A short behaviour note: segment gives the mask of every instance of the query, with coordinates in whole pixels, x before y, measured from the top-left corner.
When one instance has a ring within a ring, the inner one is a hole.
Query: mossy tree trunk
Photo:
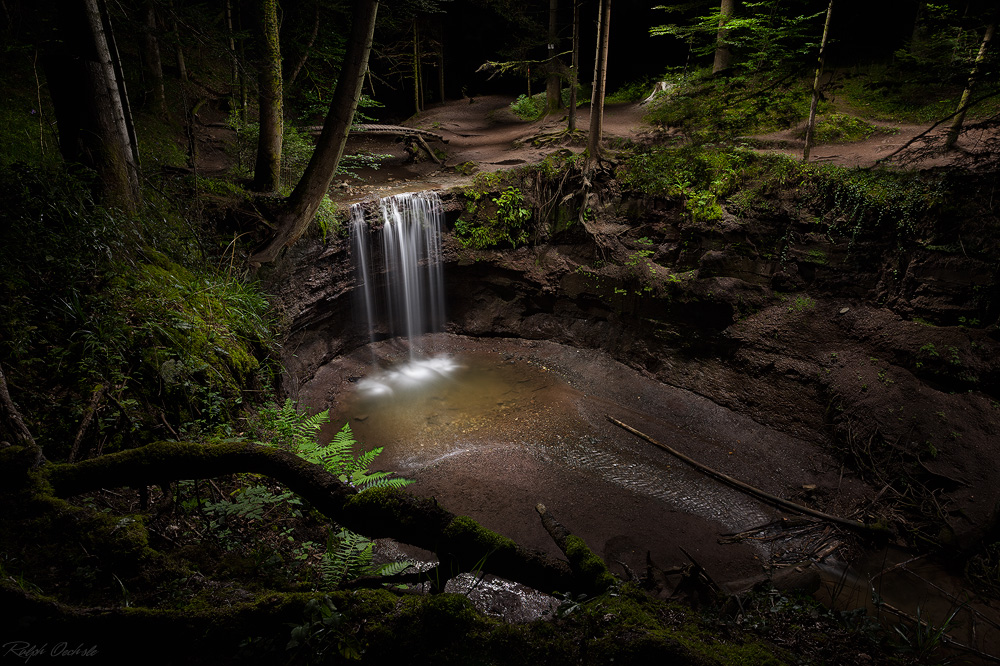
[[[812,146],[816,121],[816,116],[820,92],[820,81],[822,76],[831,17],[834,0],[830,0],[827,11],[824,26],[817,62],[809,114],[807,121],[803,160],[808,162]]]
[[[947,135],[945,143],[945,150],[953,149],[961,133],[973,90],[978,82],[980,69],[985,61],[987,53],[995,32],[996,23],[995,18],[987,27],[966,86],[962,94],[955,117]]]
[[[253,189],[262,192],[275,192],[279,187],[283,129],[282,77],[277,10],[277,0],[262,0],[260,6],[261,32],[261,50],[258,65],[259,105],[259,135],[253,185]]]
[[[304,174],[277,216],[275,233],[265,246],[250,258],[254,264],[274,261],[283,248],[297,241],[308,227],[328,190],[340,162],[360,96],[372,43],[378,0],[355,0],[350,38],[340,75],[319,140]]]
[[[470,518],[455,516],[430,499],[417,498],[393,489],[374,489],[359,493],[324,469],[285,451],[247,443],[210,445],[182,442],[159,442],[143,447],[71,464],[51,465],[43,469],[55,494],[60,497],[69,497],[103,488],[140,487],[181,479],[206,478],[239,473],[263,474],[278,481],[307,501],[318,511],[341,526],[372,538],[391,538],[435,552],[449,566],[440,568],[447,577],[465,571],[481,570],[548,592],[592,587],[592,581],[578,581],[565,561],[554,559],[540,552],[522,548],[511,540],[481,527]]]

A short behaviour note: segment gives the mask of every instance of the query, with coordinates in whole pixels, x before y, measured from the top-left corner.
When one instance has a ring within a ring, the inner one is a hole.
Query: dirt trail
[[[401,124],[438,133],[449,143],[430,141],[431,148],[448,154],[443,165],[436,164],[426,154],[420,153],[416,161],[394,137],[351,135],[346,150],[348,154],[361,151],[390,155],[379,169],[363,169],[357,172],[360,179],[345,178],[334,184],[343,200],[356,200],[372,194],[380,194],[418,184],[420,189],[457,185],[469,181],[471,169],[455,169],[460,165],[473,162],[475,170],[489,172],[540,161],[548,154],[564,148],[578,153],[583,151],[584,143],[535,145],[530,140],[540,135],[557,132],[567,127],[566,111],[531,122],[521,120],[510,111],[511,97],[494,95],[447,102],[432,107]],[[604,139],[617,137],[634,139],[654,130],[642,122],[644,108],[637,104],[612,104],[606,106],[604,120]],[[578,110],[577,127],[587,129],[590,119],[589,106]]]
[[[351,135],[346,152],[368,151],[389,156],[379,170],[365,169],[358,172],[361,179],[343,179],[336,184],[339,199],[352,201],[374,194],[379,195],[398,190],[447,187],[467,182],[469,176],[455,168],[471,161],[479,171],[493,171],[538,161],[559,148],[582,153],[583,143],[534,145],[532,138],[567,128],[566,111],[531,122],[521,120],[510,111],[511,97],[494,95],[453,101],[431,107],[402,124],[439,133],[448,143],[432,141],[432,148],[448,154],[442,166],[420,153],[416,161],[394,137]],[[871,168],[929,129],[932,124],[875,123],[884,129],[861,142],[820,144],[813,147],[810,162]],[[606,105],[604,121],[604,138],[642,139],[663,131],[644,122],[645,107],[632,103]],[[986,150],[985,141],[997,138],[984,130],[964,133],[958,144],[959,150],[943,153],[935,151],[912,160],[894,160],[891,164],[920,169],[950,165]],[[803,150],[803,124],[796,128],[748,137],[761,151],[800,157]],[[908,152],[940,144],[946,130],[944,124],[916,141]],[[577,127],[585,130],[589,125],[589,105],[578,110]]]

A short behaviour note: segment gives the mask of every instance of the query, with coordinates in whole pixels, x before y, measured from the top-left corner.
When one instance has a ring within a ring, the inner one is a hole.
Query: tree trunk
[[[144,46],[147,72],[150,78],[153,95],[153,105],[157,113],[163,117],[167,117],[167,111],[163,72],[158,35],[159,28],[155,6],[152,0],[146,0],[146,22],[144,36]]]
[[[350,38],[343,64],[321,135],[305,172],[292,194],[277,216],[277,226],[275,234],[265,247],[251,257],[251,263],[272,262],[284,247],[293,243],[304,233],[329,188],[340,161],[357,106],[368,63],[379,0],[355,0]]]
[[[524,549],[511,540],[483,528],[468,518],[455,516],[430,499],[417,498],[391,489],[376,489],[360,493],[318,466],[285,451],[247,443],[208,445],[183,442],[160,442],[137,448],[73,464],[50,465],[45,470],[56,496],[69,497],[99,489],[125,486],[140,487],[174,480],[207,478],[234,473],[250,473],[270,476],[307,501],[314,509],[342,526],[372,538],[387,537],[436,552],[450,566],[441,568],[446,575],[479,569],[548,592],[571,589],[591,591],[586,580],[575,577],[567,564],[537,551]]]
[[[422,110],[421,79],[421,63],[419,45],[419,36],[417,18],[413,18],[413,41],[412,70],[414,90],[414,94],[415,114],[419,114]]]
[[[181,41],[177,18],[175,9],[172,2],[170,7],[171,19],[171,27],[172,37],[174,41],[177,67],[179,80],[185,84],[188,80],[186,65],[183,48]]]
[[[556,50],[558,35],[558,0],[550,0],[549,5],[548,49],[546,99],[546,113],[553,113],[562,108],[561,95],[561,83],[559,63],[556,56]]]
[[[115,61],[116,49],[112,49],[110,23],[96,0],[84,0],[69,5],[59,14],[62,52],[49,54],[46,59],[46,72],[56,113],[61,152],[67,161],[79,163],[93,169],[97,174],[102,197],[109,203],[128,210],[135,208],[139,201],[138,155],[130,125],[123,82]]]
[[[288,78],[288,85],[293,84],[308,59],[309,53],[313,46],[318,35],[320,24],[320,7],[317,1],[315,8],[314,23],[310,37],[304,48],[302,53],[291,74]]]
[[[258,67],[259,97],[259,132],[253,189],[260,192],[274,192],[279,188],[283,130],[282,85],[281,58],[279,43],[277,9],[277,0],[262,0],[260,7],[261,11],[261,54]]]
[[[812,145],[815,127],[816,114],[820,92],[820,82],[823,70],[825,55],[833,4],[835,0],[830,0],[827,11],[825,21],[817,62],[817,66],[814,81],[811,103],[807,124],[803,157],[804,162],[808,161]]]
[[[955,118],[948,132],[944,146],[946,150],[953,149],[963,128],[965,118],[973,90],[977,82],[980,68],[986,57],[989,45],[995,32],[996,22],[994,21],[987,28],[967,83],[960,100]]]
[[[713,74],[725,71],[731,68],[731,53],[730,46],[728,42],[728,35],[729,31],[727,25],[732,17],[734,12],[735,0],[721,0],[719,28],[717,35],[717,43],[713,68]]]
[[[591,162],[601,157],[601,147],[603,128],[603,112],[605,93],[605,84],[608,54],[609,32],[611,12],[611,0],[600,0],[599,13],[598,37],[595,61],[595,69],[591,107],[591,111],[588,142],[588,150]]]
[[[22,417],[11,397],[2,367],[0,367],[0,434],[1,446],[11,445],[24,447],[29,453],[33,460],[31,467],[37,467],[45,460],[41,450],[24,422]]]
[[[569,104],[568,119],[568,132],[576,132],[577,112],[577,94],[579,66],[579,49],[580,17],[580,0],[573,0],[573,25]]]
[[[445,36],[445,31],[443,21],[441,22],[438,58],[438,82],[440,102],[444,103],[446,98],[445,85],[445,48],[444,44]]]

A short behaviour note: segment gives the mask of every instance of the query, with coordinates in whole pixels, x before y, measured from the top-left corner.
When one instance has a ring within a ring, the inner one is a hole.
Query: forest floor
[[[578,108],[577,127],[584,131],[574,138],[566,137],[557,141],[543,140],[567,128],[567,115],[565,111],[533,121],[523,121],[510,110],[511,96],[493,95],[452,101],[428,107],[402,124],[437,133],[448,142],[429,140],[431,148],[446,155],[442,164],[435,163],[422,149],[414,155],[393,137],[351,134],[346,153],[365,151],[388,156],[378,170],[368,168],[358,171],[356,179],[343,178],[334,185],[339,191],[338,199],[353,201],[369,196],[411,189],[444,188],[465,183],[473,172],[488,172],[540,161],[556,150],[584,151],[590,119],[590,105]],[[945,166],[975,157],[986,149],[985,141],[996,137],[984,131],[963,133],[957,149],[946,153],[932,148],[943,139],[947,124],[934,128],[932,123],[914,123],[871,121],[879,130],[869,138],[847,143],[827,143],[813,146],[810,162],[867,168],[883,163],[913,170]],[[674,131],[653,126],[645,121],[646,107],[635,102],[606,105],[604,117],[605,144],[621,138],[634,141],[671,135]],[[804,123],[794,128],[742,138],[746,144],[762,151],[800,157],[804,147]]]

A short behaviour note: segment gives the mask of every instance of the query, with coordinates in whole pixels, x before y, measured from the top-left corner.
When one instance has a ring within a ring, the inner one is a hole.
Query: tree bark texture
[[[962,130],[971,97],[979,76],[979,71],[986,58],[986,54],[995,32],[996,22],[994,21],[987,28],[967,83],[960,99],[956,115],[947,135],[944,149],[949,150],[955,146]]]
[[[600,158],[603,127],[603,114],[610,28],[611,6],[611,0],[601,0],[599,7],[598,39],[596,48],[595,65],[588,143],[588,149],[591,161]]]
[[[809,114],[807,124],[803,157],[803,161],[808,162],[813,140],[815,128],[817,107],[820,94],[820,82],[823,70],[831,17],[834,0],[830,0],[827,11],[817,62]]]
[[[261,52],[258,67],[259,107],[259,134],[254,176],[253,189],[262,192],[274,192],[279,188],[283,132],[282,78],[277,9],[277,0],[261,0],[260,8],[261,22]]]
[[[735,5],[735,0],[721,0],[719,28],[717,35],[717,43],[713,68],[713,74],[728,70],[731,66],[731,52],[728,37],[729,30],[726,26],[734,13]]]
[[[120,68],[115,66],[115,52],[109,42],[110,25],[97,0],[81,0],[68,6],[59,14],[62,51],[46,57],[46,70],[58,125],[61,152],[67,161],[83,164],[97,172],[102,196],[107,202],[128,210],[137,206],[139,197],[137,152],[123,96],[124,82],[119,80]]]
[[[579,49],[580,17],[580,0],[573,0],[573,22],[572,45],[569,103],[568,118],[568,132],[576,132],[577,116],[577,91],[579,75]]]
[[[308,502],[318,511],[339,525],[372,538],[391,538],[433,551],[450,566],[443,568],[453,575],[461,571],[482,570],[547,592],[587,587],[572,572],[567,563],[519,546],[511,540],[483,528],[469,518],[456,516],[438,505],[435,500],[419,498],[391,489],[374,489],[360,493],[322,468],[288,452],[248,443],[209,445],[181,442],[159,442],[150,445],[73,464],[51,465],[45,469],[55,494],[61,497],[68,497],[103,488],[151,485],[173,480],[211,477],[237,473],[265,474],[280,482]]]
[[[417,115],[422,111],[421,59],[420,55],[419,36],[418,22],[416,17],[413,18],[413,43],[412,66],[412,71],[414,90],[414,110]]]
[[[366,72],[379,0],[355,0],[350,39],[340,74],[322,132],[305,172],[286,203],[278,214],[275,234],[265,247],[251,257],[251,262],[258,263],[274,261],[282,249],[298,240],[307,228],[329,188],[340,161],[357,106]]]
[[[170,7],[171,21],[171,35],[174,42],[176,62],[178,69],[178,77],[180,81],[186,83],[188,80],[188,76],[183,47],[181,40],[179,28],[175,9],[171,1]]]
[[[547,113],[553,113],[562,108],[561,91],[560,64],[556,56],[556,49],[558,38],[558,0],[550,0],[549,9],[548,41],[547,46],[548,50],[546,96],[546,105]]]
[[[153,0],[147,0],[146,5],[144,40],[144,45],[147,75],[150,79],[150,85],[152,89],[153,107],[158,114],[164,117],[167,115],[167,107],[162,64],[158,35],[159,31],[159,22]]]
[[[34,466],[38,466],[44,459],[40,448],[34,439],[30,431],[25,424],[21,415],[9,393],[7,382],[2,367],[0,367],[0,440],[9,445],[22,446],[34,456]]]

